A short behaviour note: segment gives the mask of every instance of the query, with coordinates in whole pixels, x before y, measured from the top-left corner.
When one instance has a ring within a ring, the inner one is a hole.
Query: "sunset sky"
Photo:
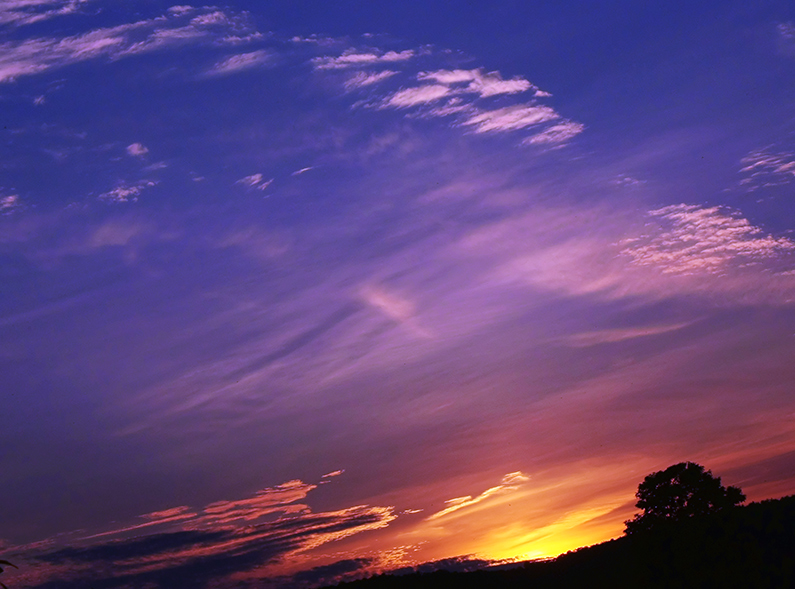
[[[21,566],[1,579],[16,588],[306,587],[448,558],[447,566],[472,567],[493,560],[549,556],[621,535],[643,476],[679,461],[696,460],[755,500],[795,494],[795,4],[790,0],[679,2],[472,1],[232,0],[214,7],[139,0],[0,0],[0,557]]]

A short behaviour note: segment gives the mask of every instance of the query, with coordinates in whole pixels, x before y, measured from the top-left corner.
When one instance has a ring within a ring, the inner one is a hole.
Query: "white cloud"
[[[275,179],[271,179],[266,181],[265,182],[263,174],[258,173],[239,179],[235,184],[241,184],[253,188],[260,190],[265,190]]]
[[[467,119],[463,124],[474,125],[476,133],[495,132],[503,132],[521,129],[559,118],[558,114],[550,107],[534,105],[515,105],[489,111],[480,111]]]
[[[240,179],[235,182],[238,184],[243,184],[249,186],[254,186],[258,184],[263,181],[263,176],[260,172]]]
[[[41,95],[36,97],[33,101],[34,105],[38,106],[42,105],[46,103],[46,99],[44,95]]]
[[[358,72],[349,78],[344,84],[346,91],[373,85],[391,77],[397,74],[398,72],[390,70],[384,70],[379,72]]]
[[[450,86],[457,84],[466,83],[465,87],[459,89],[463,92],[476,93],[482,97],[486,97],[504,94],[514,94],[524,92],[532,88],[532,84],[525,79],[518,77],[505,81],[498,72],[490,72],[485,74],[479,69],[471,70],[440,70],[432,72],[423,72],[418,75],[418,80],[431,80],[439,84]]]
[[[612,300],[628,297],[643,297],[655,300],[686,294],[702,296],[721,305],[737,301],[788,304],[795,300],[795,280],[782,272],[792,269],[795,243],[789,239],[767,236],[744,219],[711,209],[690,205],[675,205],[638,217],[628,209],[570,210],[536,210],[529,214],[483,226],[457,242],[457,249],[468,262],[482,264],[486,271],[481,282],[501,288],[506,284],[523,285],[544,291],[564,293],[569,296],[592,296]]]
[[[143,180],[133,184],[121,183],[115,188],[107,192],[100,194],[99,198],[105,200],[118,203],[131,201],[136,202],[138,196],[146,189],[154,186],[159,182],[150,180]]]
[[[305,173],[315,168],[310,166],[311,167],[306,167],[295,171],[291,173],[291,176],[297,176]]]
[[[465,102],[459,97],[453,97],[446,102],[443,106],[435,107],[428,112],[429,115],[439,117],[443,117],[453,115],[476,112],[476,108],[470,104]]]
[[[187,5],[176,5],[169,8],[168,11],[169,13],[179,15],[183,15],[188,13],[194,10],[193,6]]]
[[[583,131],[585,127],[582,124],[570,121],[565,122],[552,126],[543,131],[528,138],[523,141],[524,144],[536,145],[541,144],[549,144],[558,145],[564,143]]]
[[[664,273],[719,273],[731,262],[749,263],[764,258],[770,258],[785,252],[795,250],[795,242],[785,238],[777,238],[763,234],[761,229],[750,224],[747,219],[723,212],[719,207],[704,208],[696,205],[678,204],[651,211],[650,215],[661,220],[664,224],[660,231],[646,237],[623,240],[623,253],[631,257],[635,264],[657,266]]]
[[[627,187],[630,186],[638,186],[646,183],[646,181],[635,178],[625,174],[621,174],[609,181],[610,185]]]
[[[228,22],[228,17],[221,11],[217,10],[210,13],[197,16],[190,20],[191,24],[199,26],[208,26],[224,24]]]
[[[415,55],[413,50],[407,50],[399,52],[390,51],[382,54],[374,52],[360,52],[354,49],[348,49],[339,56],[335,57],[327,56],[315,58],[311,61],[316,69],[341,69],[353,67],[367,66],[404,61],[411,59]]]
[[[231,31],[238,31],[243,27],[239,18],[219,18],[214,13],[195,18],[186,24],[179,14],[169,13],[160,17],[119,25],[114,27],[97,29],[83,34],[66,37],[40,37],[0,43],[0,82],[10,82],[22,76],[31,75],[92,59],[103,57],[115,59],[196,41],[211,40]],[[217,25],[223,25],[219,31]]]
[[[235,55],[215,64],[207,73],[209,75],[222,75],[234,73],[261,66],[267,64],[271,59],[270,53],[264,50],[259,50],[251,52]]]
[[[393,94],[386,99],[384,105],[399,108],[407,108],[413,106],[434,102],[440,99],[450,93],[450,89],[446,86],[442,85],[428,85],[401,90]]]
[[[146,148],[143,144],[135,142],[127,146],[126,150],[129,156],[142,156],[149,152],[148,148]]]
[[[82,5],[86,4],[89,0],[4,0],[0,5],[0,24],[10,24],[18,26],[26,25],[49,19],[53,17],[77,12]]]
[[[745,176],[739,183],[750,192],[762,188],[783,185],[795,181],[795,154],[786,152],[773,153],[767,150],[756,150],[751,152],[740,161],[744,165],[739,172]]]
[[[10,196],[0,197],[0,214],[9,214],[19,207],[21,205],[20,200],[18,195],[8,195]]]
[[[473,506],[497,495],[516,490],[529,481],[529,477],[520,471],[516,471],[505,475],[499,485],[489,488],[476,497],[466,496],[451,499],[445,502],[449,506],[429,516],[427,519],[432,520],[438,519],[457,511]]]

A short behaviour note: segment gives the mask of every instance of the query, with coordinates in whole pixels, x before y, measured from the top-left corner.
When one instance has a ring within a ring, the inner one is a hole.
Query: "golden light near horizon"
[[[546,558],[621,535],[643,476],[686,460],[701,463],[755,501],[795,493],[795,312],[795,138],[789,126],[795,71],[795,15],[786,1],[714,0],[677,7],[620,0],[620,6],[471,2],[452,11],[443,0],[382,4],[232,0],[221,7],[138,0],[5,0],[0,5],[0,367],[3,408],[0,543],[21,571],[6,571],[8,585],[176,589],[174,579],[200,587],[319,586],[403,567],[479,567],[493,561]]]

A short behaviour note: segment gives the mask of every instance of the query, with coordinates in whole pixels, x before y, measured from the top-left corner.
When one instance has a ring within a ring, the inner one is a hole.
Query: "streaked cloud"
[[[21,202],[18,195],[8,195],[6,196],[0,197],[0,214],[9,214],[21,206]]]
[[[192,6],[188,5],[176,5],[169,8],[168,11],[169,13],[177,15],[182,15],[186,14],[195,10]]]
[[[361,71],[356,73],[345,81],[344,86],[346,90],[351,90],[371,86],[398,74],[398,72],[391,70],[385,70],[377,72],[371,72]]]
[[[547,144],[558,145],[562,144],[582,132],[586,128],[582,124],[570,121],[554,125],[548,128],[543,131],[528,138],[523,141],[524,144],[533,145]]]
[[[100,28],[82,34],[65,37],[39,37],[16,41],[10,41],[0,44],[0,82],[10,82],[22,76],[32,75],[59,68],[72,64],[103,57],[113,60],[188,43],[210,41],[234,32],[248,30],[243,18],[207,9],[198,9],[205,12],[186,22],[185,13],[168,13],[161,17],[129,23],[107,28]]]
[[[361,51],[354,49],[348,49],[338,56],[326,56],[314,58],[312,62],[315,68],[320,70],[329,69],[343,69],[347,68],[388,64],[410,60],[416,55],[413,50],[379,52]]]
[[[720,209],[680,204],[653,210],[640,216],[618,209],[585,211],[547,210],[539,209],[525,215],[486,224],[459,239],[457,247],[464,259],[477,260],[484,268],[483,282],[495,286],[514,283],[569,295],[614,299],[637,297],[653,300],[695,293],[726,305],[730,301],[765,301],[779,305],[791,302],[795,296],[795,282],[785,272],[792,269],[795,242],[787,238],[768,235],[745,219]]]
[[[361,295],[364,301],[394,321],[410,328],[412,332],[423,337],[430,337],[430,333],[419,325],[416,316],[416,307],[414,303],[405,297],[401,296],[382,287],[372,286],[367,286],[361,290]]]
[[[519,471],[506,474],[502,479],[499,485],[487,489],[475,497],[469,496],[458,497],[447,501],[448,506],[434,513],[427,518],[429,520],[436,520],[463,509],[466,509],[495,497],[518,489],[524,484],[530,480],[528,476]]]
[[[650,211],[649,215],[663,223],[660,232],[644,237],[624,240],[623,253],[631,257],[635,264],[655,266],[664,273],[721,272],[729,263],[749,263],[795,250],[795,242],[783,237],[776,238],[770,235],[764,235],[761,229],[752,225],[747,219],[726,212],[718,207],[703,208],[697,205],[678,204]]]
[[[263,66],[267,64],[271,61],[272,57],[270,53],[264,50],[258,50],[252,52],[244,53],[231,56],[217,63],[207,71],[207,75],[213,76],[216,75],[226,75]]]
[[[317,485],[295,480],[261,490],[250,498],[212,503],[201,509],[180,506],[145,514],[139,517],[140,522],[80,538],[71,538],[71,547],[62,547],[58,538],[15,548],[15,553],[33,564],[14,580],[23,583],[60,583],[75,587],[87,587],[101,584],[105,587],[151,586],[165,589],[174,585],[175,579],[201,586],[211,581],[229,581],[242,572],[261,582],[272,580],[286,582],[291,579],[284,574],[286,559],[293,560],[301,553],[353,535],[384,528],[397,518],[392,507],[374,507],[362,505],[331,511],[313,512],[306,504],[300,503]],[[357,570],[370,563],[366,560],[351,570]],[[337,577],[347,571],[335,567]],[[325,576],[334,577],[329,569]]]
[[[534,126],[547,121],[559,118],[558,114],[551,107],[539,105],[515,105],[492,110],[479,112],[469,117],[463,124],[474,126],[476,133],[501,132],[512,131]]]
[[[776,28],[779,50],[785,55],[795,57],[795,22],[789,21],[787,22],[779,23]]]
[[[0,24],[20,26],[31,24],[58,16],[75,13],[90,0],[4,0],[0,6]]]
[[[271,185],[274,179],[265,180],[264,175],[260,173],[258,173],[242,178],[236,181],[236,184],[240,184],[246,186],[260,190],[265,190]]]
[[[503,79],[499,72],[483,73],[481,69],[472,70],[441,70],[430,72],[422,72],[416,77],[420,80],[430,80],[443,85],[457,87],[457,91],[461,92],[478,94],[482,98],[504,94],[511,94],[522,93],[535,87],[524,78],[518,77],[508,80]]]
[[[325,56],[312,59],[317,72],[330,71],[355,67],[361,69],[342,82],[345,92],[370,87],[388,80],[394,81],[403,78],[400,87],[379,96],[371,89],[369,98],[359,100],[353,105],[381,109],[395,109],[406,111],[406,118],[452,118],[451,126],[472,126],[476,133],[510,132],[526,130],[550,121],[559,120],[556,124],[539,131],[524,140],[525,144],[559,147],[583,131],[586,126],[577,122],[563,119],[552,107],[534,101],[509,104],[518,96],[531,91],[534,98],[546,98],[552,95],[541,90],[524,77],[516,76],[506,80],[499,71],[487,71],[483,68],[463,69],[432,69],[411,73],[411,63],[406,64],[403,71],[366,69],[371,65],[394,61],[406,61],[420,55],[427,61],[432,59],[443,60],[443,56],[426,47],[416,51],[408,50],[398,53],[349,48],[338,57]],[[497,101],[503,105],[508,102],[508,106],[490,107]]]
[[[608,343],[614,343],[641,338],[664,334],[677,331],[689,325],[689,323],[677,323],[677,324],[601,330],[597,331],[580,333],[565,337],[562,341],[568,345],[576,348],[593,346]]]
[[[442,85],[426,85],[417,87],[404,89],[393,94],[386,99],[384,105],[396,108],[407,108],[437,101],[450,93],[449,87]]]
[[[740,185],[744,187],[750,192],[760,189],[787,184],[795,180],[795,153],[787,152],[772,152],[768,150],[757,150],[751,152],[740,161],[743,165],[739,172],[744,176],[740,181]]]
[[[153,180],[143,180],[131,184],[123,182],[111,190],[99,195],[99,199],[119,203],[132,201],[134,202],[138,200],[138,196],[145,190],[158,184],[158,182]]]
[[[294,502],[304,499],[311,490],[315,489],[317,485],[307,484],[299,480],[293,480],[274,487],[258,491],[253,497],[241,500],[231,501],[219,501],[206,506],[196,520],[196,524],[201,525],[206,524],[210,525],[227,524],[237,521],[248,521],[255,520],[275,512],[291,513],[302,512],[308,509],[307,505],[298,504]]]

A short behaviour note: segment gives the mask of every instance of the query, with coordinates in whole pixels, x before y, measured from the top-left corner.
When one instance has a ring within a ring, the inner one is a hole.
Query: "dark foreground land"
[[[699,518],[694,518],[641,534],[634,534],[565,554],[552,561],[531,562],[509,570],[487,570],[460,573],[443,571],[397,576],[382,575],[337,585],[346,589],[509,588],[517,587],[539,589],[587,588],[598,587],[623,588],[795,588],[795,495],[780,499],[760,502]]]

